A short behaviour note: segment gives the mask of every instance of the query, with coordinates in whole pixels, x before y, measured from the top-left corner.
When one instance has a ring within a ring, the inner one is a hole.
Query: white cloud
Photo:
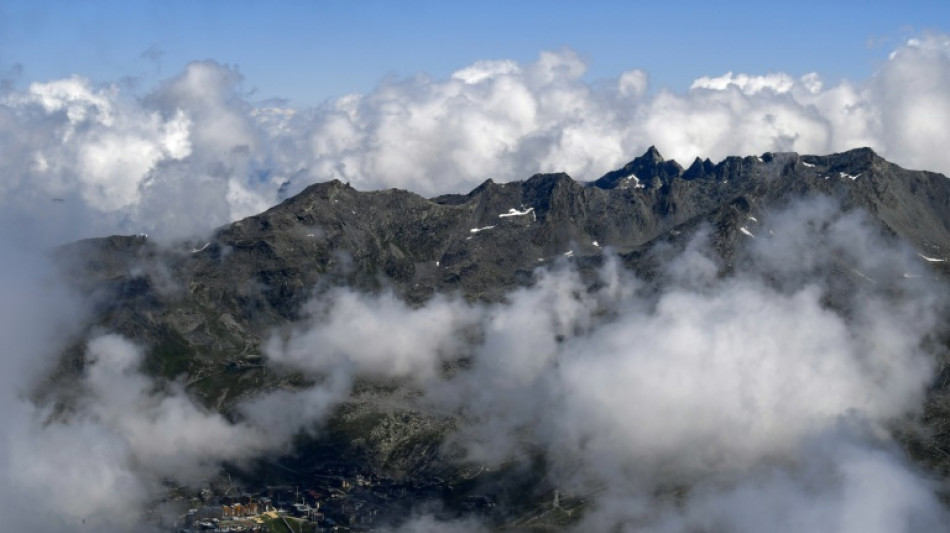
[[[354,374],[390,378],[410,378],[424,381],[438,374],[442,362],[457,359],[464,346],[458,332],[478,319],[475,310],[462,302],[439,296],[420,308],[413,309],[389,291],[380,296],[361,295],[348,290],[336,289],[314,299],[306,309],[311,316],[286,339],[276,335],[268,342],[266,352],[271,361],[314,373],[329,372],[338,367],[351,368]]]
[[[810,444],[803,452],[809,455],[800,468],[764,467],[738,482],[700,484],[683,508],[673,511],[668,509],[652,529],[660,533],[689,531],[698,528],[745,533],[767,530],[785,533],[812,531],[844,533],[938,531],[943,529],[947,516],[934,495],[932,484],[909,469],[893,450],[869,448],[846,440],[840,441],[830,440]]]
[[[87,349],[88,365],[84,382],[87,388],[85,412],[91,419],[122,437],[128,444],[132,461],[138,466],[163,476],[182,481],[199,480],[214,472],[220,461],[237,459],[259,452],[265,448],[263,436],[246,427],[231,424],[219,414],[201,409],[190,400],[179,385],[173,384],[166,394],[153,393],[154,383],[139,372],[144,355],[141,349],[122,337],[115,335],[103,335],[90,340]]]
[[[520,73],[521,69],[515,62],[508,60],[500,61],[478,61],[470,66],[454,72],[451,77],[462,81],[468,84],[474,84],[497,77],[507,75],[516,75]]]
[[[710,77],[704,76],[695,80],[689,89],[708,89],[718,91],[723,91],[735,87],[744,94],[751,95],[764,91],[770,91],[776,93],[788,93],[796,84],[796,80],[784,73],[771,74],[762,76],[752,76],[745,74],[734,75],[731,71],[719,77]],[[815,79],[815,74],[808,74],[807,78],[803,77],[801,81]]]
[[[144,354],[137,346],[117,335],[100,335],[88,341],[86,367],[70,410],[62,412],[32,404],[27,397],[9,393],[15,388],[5,388],[0,413],[5,430],[0,446],[0,510],[6,516],[23,515],[7,526],[20,523],[41,531],[125,531],[142,527],[145,509],[154,505],[169,483],[190,485],[206,481],[224,460],[239,460],[282,444],[247,425],[230,423],[221,415],[198,407],[176,383],[163,391],[138,371]],[[56,352],[44,354],[51,360]]]
[[[190,153],[191,148],[187,138],[188,118],[179,112],[164,120],[156,113],[118,100],[119,92],[115,86],[93,89],[87,80],[75,77],[45,84],[33,83],[26,93],[9,96],[5,103],[27,120],[33,119],[30,109],[37,104],[48,116],[48,122],[44,125],[49,137],[30,139],[37,142],[30,153],[32,176],[22,176],[20,186],[35,187],[52,196],[67,195],[75,186],[83,199],[93,210],[109,212],[126,208],[138,202],[140,188],[157,162],[163,159],[181,159]]]
[[[14,95],[14,101],[20,104],[37,103],[48,113],[54,113],[64,111],[70,124],[75,125],[89,119],[106,126],[112,125],[115,116],[112,102],[118,91],[115,87],[108,87],[98,90],[91,88],[88,81],[78,76],[74,76],[70,78],[43,83],[34,83],[30,85],[25,95]]]
[[[922,124],[940,124],[947,98],[940,90],[948,71],[946,38],[930,37],[904,46],[867,81],[842,81],[830,86],[813,73],[797,78],[780,72],[763,75],[737,74],[698,78],[689,93],[647,93],[648,78],[641,70],[624,73],[613,83],[590,85],[580,79],[585,65],[571,52],[544,53],[535,64],[518,65],[508,61],[480,62],[459,71],[446,81],[421,77],[387,82],[367,95],[353,95],[291,122],[291,130],[310,136],[312,151],[301,145],[307,180],[334,176],[362,188],[404,187],[426,194],[463,191],[487,177],[500,181],[525,178],[536,171],[566,171],[580,179],[593,179],[627,161],[653,143],[666,155],[687,163],[696,156],[720,159],[728,155],[787,150],[821,154],[869,145],[898,163],[948,172],[950,163],[934,145],[945,140],[945,133],[929,126],[919,131],[910,126],[915,116],[929,113]],[[341,144],[334,134],[341,134],[346,144]]]
[[[593,180],[656,144],[664,155],[686,164],[696,156],[714,159],[772,151],[827,153],[867,145],[901,165],[950,172],[946,150],[950,100],[944,88],[950,80],[950,38],[928,34],[899,46],[869,79],[826,83],[813,73],[797,78],[781,72],[762,74],[732,73],[697,77],[688,93],[648,92],[648,74],[635,69],[594,85],[583,80],[586,65],[570,50],[542,53],[534,63],[522,64],[509,60],[478,61],[441,80],[422,76],[385,80],[370,93],[347,95],[316,109],[292,110],[271,103],[255,107],[240,90],[243,78],[236,68],[209,61],[196,62],[140,99],[115,85],[95,86],[81,77],[32,84],[24,91],[9,91],[0,98],[0,133],[6,141],[0,149],[0,204],[7,210],[42,208],[44,199],[59,198],[75,203],[70,212],[84,222],[65,224],[56,219],[31,231],[67,238],[98,233],[144,233],[167,238],[203,231],[275,203],[282,183],[293,193],[314,182],[339,179],[361,189],[400,187],[426,195],[467,191],[488,177],[500,182],[525,178],[539,171],[566,171],[578,179]],[[186,209],[191,197],[210,207],[203,210]]]

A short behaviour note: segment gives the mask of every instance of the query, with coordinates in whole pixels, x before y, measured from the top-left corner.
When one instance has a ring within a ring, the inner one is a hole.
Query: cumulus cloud
[[[361,189],[403,187],[425,195],[467,191],[488,177],[500,182],[524,178],[540,171],[565,171],[581,180],[593,180],[656,144],[663,154],[688,164],[696,156],[713,159],[769,151],[828,153],[867,145],[904,166],[950,172],[946,151],[950,99],[944,89],[950,76],[950,41],[944,35],[924,35],[901,44],[867,80],[822,80],[816,75],[727,73],[699,76],[687,92],[649,91],[649,73],[636,69],[592,85],[582,78],[587,66],[571,51],[543,52],[534,63],[522,64],[509,60],[478,61],[441,80],[422,75],[384,80],[370,93],[346,95],[313,109],[287,109],[273,103],[256,105],[240,90],[243,78],[237,68],[208,61],[193,63],[143,96],[113,85],[96,86],[81,76],[32,84],[24,90],[6,89],[0,96],[1,201],[7,218],[23,211],[49,211],[48,222],[33,226],[29,235],[54,241],[111,232],[146,233],[162,239],[189,235],[259,211],[314,182],[339,179]]]
[[[824,153],[868,145],[901,164],[948,172],[950,164],[935,146],[946,136],[938,127],[917,129],[916,115],[929,113],[924,124],[938,125],[946,113],[945,77],[950,73],[947,38],[930,36],[904,43],[868,80],[839,81],[830,86],[813,73],[796,79],[781,72],[759,75],[741,73],[699,77],[687,93],[648,92],[648,74],[635,69],[608,83],[590,85],[582,79],[585,66],[570,50],[543,53],[534,64],[523,65],[508,61],[480,61],[441,81],[423,77],[386,81],[370,94],[346,96],[321,108],[297,114],[287,122],[284,139],[295,144],[308,180],[330,175],[363,188],[401,187],[427,194],[464,190],[489,177],[501,181],[521,179],[538,171],[565,171],[579,179],[595,179],[655,144],[666,155],[687,163],[697,156],[717,160],[729,155],[781,151]]]
[[[39,239],[48,243],[106,233],[157,233],[157,237],[171,238],[189,235],[268,207],[276,197],[276,184],[264,181],[270,189],[254,189],[261,183],[252,167],[253,154],[261,145],[249,104],[236,97],[240,76],[236,70],[214,63],[193,63],[182,74],[159,87],[144,99],[122,93],[117,85],[96,87],[82,77],[31,84],[26,90],[0,95],[0,133],[6,141],[2,149],[3,175],[0,191],[6,219],[26,218],[35,213],[46,213],[18,232],[21,240]]]

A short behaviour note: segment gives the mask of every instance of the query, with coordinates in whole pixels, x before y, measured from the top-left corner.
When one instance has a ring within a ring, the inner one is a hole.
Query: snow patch
[[[748,220],[753,221],[753,222],[758,223],[758,222],[757,218],[753,216],[749,216],[748,219]]]
[[[810,168],[814,168],[815,166],[816,165],[803,161],[802,162],[803,166]]]
[[[528,208],[520,211],[513,208],[509,209],[508,213],[499,214],[499,218],[502,218],[518,216],[524,216],[530,214],[534,217],[533,212],[534,214],[534,210],[533,206]]]
[[[926,256],[918,253],[917,255],[929,262],[945,262],[946,260],[947,259],[935,258]]]
[[[844,172],[839,172],[839,177],[843,179],[844,178],[848,178],[852,180],[853,181],[857,179],[861,174],[862,173],[860,173],[856,175],[850,175]]]
[[[641,189],[646,187],[644,185],[635,174],[631,174],[621,180],[625,183],[629,183],[632,179],[635,183],[632,188],[637,188]]]
[[[750,237],[755,238],[754,234],[751,233],[747,228],[743,226],[744,227],[740,227],[740,231],[744,234]]]
[[[470,229],[470,233],[475,234],[479,233],[480,232],[492,229],[496,226],[493,225],[489,225],[491,226],[487,226],[479,228],[474,228]]]
[[[574,252],[573,250],[569,250],[563,254],[566,257],[570,257],[568,258],[574,257]]]
[[[599,242],[595,240],[596,241],[592,241],[592,245],[596,247],[600,247]]]
[[[210,244],[210,242],[207,242],[201,247],[197,249],[192,249],[191,252],[193,254],[200,252],[206,249]]]

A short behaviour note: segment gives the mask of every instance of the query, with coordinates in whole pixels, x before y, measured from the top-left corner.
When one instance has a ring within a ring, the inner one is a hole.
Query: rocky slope
[[[167,373],[255,354],[262,330],[297,317],[301,306],[318,288],[340,283],[365,289],[389,286],[410,300],[419,302],[438,292],[459,291],[471,299],[497,299],[513,287],[530,282],[532,269],[568,256],[582,264],[611,247],[635,267],[637,249],[704,221],[714,222],[724,249],[739,238],[747,217],[802,196],[830,195],[845,209],[863,208],[888,231],[905,238],[928,258],[950,257],[950,182],[941,174],[906,170],[889,163],[866,148],[828,156],[801,156],[791,153],[729,158],[717,164],[696,159],[686,170],[651,148],[643,156],[591,183],[579,183],[566,174],[538,174],[524,181],[499,184],[488,180],[466,195],[447,195],[429,199],[401,190],[361,192],[337,181],[314,185],[270,210],[218,229],[207,239],[169,248],[156,246],[144,236],[119,236],[83,241],[64,247],[58,254],[74,268],[72,275],[88,291],[101,295],[100,323],[141,339],[178,362]]]
[[[656,242],[682,243],[697,227],[710,227],[728,270],[741,240],[755,236],[759,214],[802,197],[831,196],[846,210],[863,208],[885,231],[909,241],[925,259],[940,260],[950,257],[950,181],[940,174],[902,169],[865,148],[824,156],[778,153],[728,158],[715,164],[697,159],[686,169],[650,148],[643,156],[591,183],[579,183],[566,174],[538,174],[523,181],[505,183],[485,182],[467,194],[447,195],[429,199],[402,190],[360,192],[339,181],[317,184],[265,212],[217,229],[208,239],[160,247],[144,236],[115,236],[78,242],[56,251],[75,283],[98,302],[93,324],[126,335],[149,347],[147,367],[153,375],[186,380],[190,393],[209,406],[225,411],[246,395],[264,389],[293,386],[300,377],[273,372],[261,357],[261,342],[272,329],[301,317],[303,303],[331,286],[344,285],[370,291],[388,287],[410,302],[420,303],[438,293],[459,293],[469,300],[498,300],[515,287],[531,284],[536,267],[571,260],[583,272],[600,265],[606,249],[616,252],[627,266],[648,277],[657,266],[649,251]],[[431,422],[423,415],[390,411],[381,413],[357,401],[338,417],[340,434],[361,425],[403,422],[399,439],[421,446],[411,435],[437,435],[443,422]],[[416,452],[392,449],[394,439],[365,438],[358,445],[360,455],[387,449],[379,465],[405,471]],[[933,436],[907,438],[916,455],[940,469],[950,470],[938,456],[947,438],[935,432]],[[946,390],[949,377],[936,384],[927,416],[936,424],[950,419]],[[73,351],[66,369],[80,370],[83,364],[81,350]],[[943,262],[929,261],[937,275],[946,275]]]

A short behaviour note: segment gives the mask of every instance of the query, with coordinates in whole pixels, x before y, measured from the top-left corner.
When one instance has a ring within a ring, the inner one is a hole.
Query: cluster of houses
[[[188,511],[180,520],[176,529],[179,533],[220,532],[267,532],[276,519],[286,523],[290,531],[367,531],[380,528],[399,520],[425,501],[441,500],[447,490],[445,484],[439,480],[426,483],[401,483],[371,475],[343,471],[330,472],[326,475],[313,476],[307,485],[267,487],[255,494],[213,496],[208,490],[202,494],[203,504]],[[465,502],[463,508],[467,511],[494,505],[488,499],[483,497],[477,501]]]

